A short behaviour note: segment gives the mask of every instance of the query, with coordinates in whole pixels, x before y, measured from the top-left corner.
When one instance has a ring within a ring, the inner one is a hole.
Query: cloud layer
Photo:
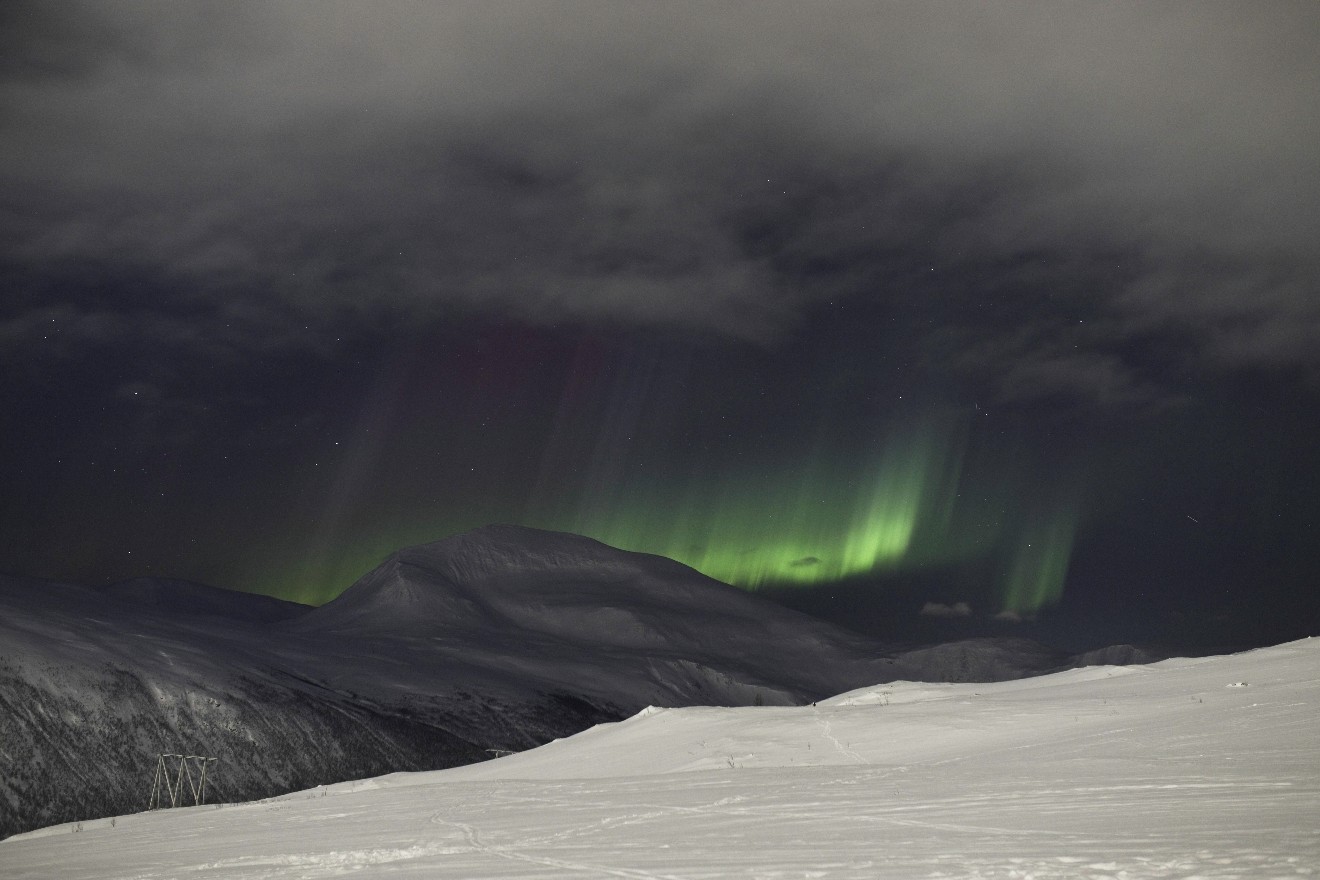
[[[990,4],[626,4],[328,3],[13,4],[6,15],[0,103],[0,241],[8,300],[0,328],[9,351],[42,351],[52,317],[69,339],[186,346],[196,342],[219,358],[294,347],[328,351],[348,328],[440,320],[475,312],[543,323],[569,321],[676,327],[773,345],[823,303],[857,301],[911,331],[919,355],[939,369],[992,378],[997,402],[1019,403],[1066,397],[1105,407],[1171,400],[1168,360],[1191,372],[1263,367],[1316,371],[1320,360],[1320,172],[1317,168],[1320,8],[1299,2],[1258,6]]]

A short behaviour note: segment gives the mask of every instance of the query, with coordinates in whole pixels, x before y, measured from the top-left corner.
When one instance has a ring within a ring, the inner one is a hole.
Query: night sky
[[[1197,646],[1265,644],[1320,631],[1320,3],[1103,3],[183,2],[90,4],[7,0],[0,24],[0,571],[95,584],[137,575],[171,576],[319,604],[397,549],[496,521],[561,529],[676,558],[714,576],[887,639],[1021,634],[1080,648],[1125,641]]]

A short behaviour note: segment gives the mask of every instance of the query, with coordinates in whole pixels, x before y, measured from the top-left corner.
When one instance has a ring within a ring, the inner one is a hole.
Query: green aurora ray
[[[1077,516],[1073,511],[1063,511],[1025,529],[1019,537],[1005,581],[1003,605],[1005,611],[1021,614],[1030,614],[1061,599],[1076,532]]]
[[[893,569],[921,554],[921,548],[942,541],[956,487],[960,449],[926,430],[891,440],[874,462],[855,469],[826,463],[820,455],[789,478],[739,474],[707,475],[691,480],[680,498],[666,497],[664,490],[651,490],[645,504],[619,503],[575,517],[566,527],[615,546],[672,557],[718,580],[752,590],[770,584],[818,585],[880,569]]]
[[[795,467],[781,463],[737,470],[670,474],[644,481],[584,478],[570,509],[502,518],[534,526],[583,534],[619,548],[670,557],[720,581],[751,590],[774,586],[821,586],[869,574],[919,570],[981,559],[993,563],[1000,609],[1025,617],[1061,599],[1078,522],[1076,492],[1043,500],[1021,490],[1026,479],[967,474],[966,430],[932,419],[895,430],[872,449],[846,454],[825,447],[800,457]],[[434,511],[421,512],[378,533],[344,541],[331,553],[290,566],[257,589],[303,602],[326,602],[397,548],[422,543],[501,519],[493,509],[468,521]]]
[[[999,609],[1027,617],[1062,598],[1079,518],[1076,487],[1068,481],[1047,490],[1023,491],[1024,478],[992,480],[993,489],[972,488],[985,480],[968,479],[965,432],[934,420],[895,431],[870,457],[814,454],[788,478],[771,479],[770,472],[707,474],[677,481],[685,486],[680,495],[659,487],[618,494],[573,516],[549,522],[549,527],[586,534],[613,546],[671,557],[723,582],[753,590],[769,586],[818,586],[868,574],[913,570],[980,559],[992,561]]]

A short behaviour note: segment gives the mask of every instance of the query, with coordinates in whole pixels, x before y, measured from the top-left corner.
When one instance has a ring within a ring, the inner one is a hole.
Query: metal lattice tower
[[[208,766],[218,758],[192,755],[160,753],[158,757],[148,808],[153,810],[167,806],[164,802],[167,797],[169,808],[187,804],[184,787],[185,780],[194,805],[204,805]]]

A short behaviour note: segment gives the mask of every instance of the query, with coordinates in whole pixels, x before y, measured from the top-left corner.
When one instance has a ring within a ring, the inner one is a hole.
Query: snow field
[[[260,803],[156,812],[46,829],[0,843],[0,876],[7,878],[198,878],[447,877],[806,878],[1270,878],[1320,876],[1320,639],[1226,657],[1167,661],[1146,667],[1092,668],[1021,681],[971,685],[887,684],[799,708],[652,710],[519,755],[447,771],[395,775],[319,788]]]

